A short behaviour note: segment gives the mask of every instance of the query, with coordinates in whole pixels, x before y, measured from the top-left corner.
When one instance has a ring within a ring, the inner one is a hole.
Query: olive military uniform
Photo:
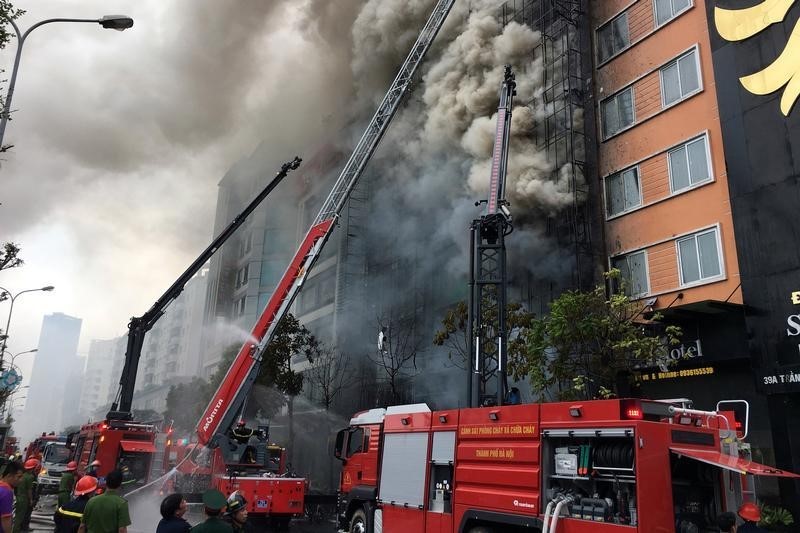
[[[128,503],[124,498],[120,497],[115,489],[108,489],[106,492],[89,500],[84,511],[82,521],[86,528],[87,533],[117,533],[120,528],[129,526],[131,522],[129,514]]]
[[[75,485],[75,477],[73,472],[69,471],[65,471],[62,475],[59,486],[58,499],[58,505],[62,506],[70,502],[72,493]]]
[[[34,475],[29,471],[25,471],[20,481],[15,489],[16,501],[14,515],[14,521],[13,532],[18,533],[24,529],[29,529],[25,526],[26,519],[33,503],[31,495],[34,489]]]

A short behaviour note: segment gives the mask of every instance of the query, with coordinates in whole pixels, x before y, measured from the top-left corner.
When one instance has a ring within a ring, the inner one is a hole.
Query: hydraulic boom
[[[296,156],[292,161],[282,165],[281,169],[263,190],[248,204],[195,260],[153,305],[146,313],[139,317],[132,317],[128,327],[128,334],[125,361],[121,377],[119,390],[107,418],[130,420],[134,388],[143,346],[145,335],[155,324],[163,314],[168,305],[178,297],[190,279],[244,222],[252,212],[274,189],[290,171],[298,168],[302,160]]]
[[[506,304],[507,282],[505,237],[513,231],[511,215],[505,197],[505,188],[513,99],[516,93],[515,77],[510,66],[506,66],[504,79],[500,93],[496,131],[486,211],[482,217],[473,221],[470,234],[470,296],[468,302],[468,316],[467,335],[471,357],[468,392],[470,406],[500,405],[504,402],[507,391],[506,368],[507,333],[506,328]]]

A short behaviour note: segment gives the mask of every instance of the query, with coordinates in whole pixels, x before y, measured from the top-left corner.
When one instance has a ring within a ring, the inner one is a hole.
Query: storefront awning
[[[152,453],[156,453],[156,448],[152,442],[133,441],[127,440],[121,440],[120,445],[124,451],[129,452]]]
[[[742,474],[749,474],[767,476],[800,478],[799,475],[761,464],[711,450],[702,450],[677,447],[670,447],[670,451],[679,456],[684,456],[692,459],[723,468]]]

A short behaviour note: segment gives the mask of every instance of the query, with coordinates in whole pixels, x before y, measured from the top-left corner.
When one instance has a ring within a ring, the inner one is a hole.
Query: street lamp
[[[76,22],[97,23],[106,29],[111,29],[122,31],[132,27],[134,23],[133,18],[122,15],[107,15],[99,19],[52,18],[41,21],[28,28],[22,35],[17,25],[13,19],[6,14],[1,15],[11,24],[15,31],[18,41],[15,59],[8,87],[5,101],[0,118],[0,147],[2,147],[5,129],[12,108],[10,108],[23,46],[26,38],[34,29],[45,24],[56,22]]]
[[[54,290],[54,286],[47,286],[35,289],[30,289],[21,291],[14,295],[12,295],[10,291],[0,286],[0,301],[7,299],[11,299],[11,305],[9,311],[5,331],[4,329],[2,340],[2,347],[0,347],[0,369],[2,369],[3,361],[5,355],[8,337],[9,333],[10,323],[14,305],[16,298],[25,293],[42,291],[47,292]]]

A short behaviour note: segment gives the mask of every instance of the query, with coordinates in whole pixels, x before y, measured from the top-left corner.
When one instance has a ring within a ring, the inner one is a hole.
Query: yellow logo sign
[[[350,472],[346,472],[345,471],[343,484],[346,485],[352,484],[351,483],[351,477],[349,473]]]
[[[740,78],[742,84],[751,94],[764,95],[777,91],[785,86],[780,105],[782,113],[787,117],[800,93],[800,24],[796,24],[784,50],[774,62],[759,72]],[[727,41],[741,41],[756,35],[775,23],[782,22],[795,0],[766,0],[749,8],[732,10],[715,7],[715,22],[718,33]]]
[[[796,305],[800,305],[800,291],[796,291],[798,292],[792,292],[791,295],[791,299],[792,303]]]

